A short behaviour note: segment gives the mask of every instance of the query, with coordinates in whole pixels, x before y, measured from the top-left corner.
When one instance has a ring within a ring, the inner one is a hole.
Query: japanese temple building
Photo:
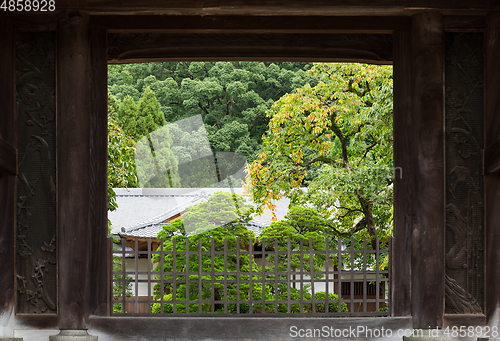
[[[20,2],[21,12],[7,0],[0,18],[0,340],[144,340],[289,340],[291,325],[300,328],[345,328],[360,325],[370,328],[403,329],[443,329],[449,326],[500,327],[500,0],[349,0],[341,1],[315,0],[127,0],[115,1],[83,0],[39,1],[46,4],[46,11],[25,8],[27,1]],[[394,180],[394,235],[390,283],[390,317],[349,319],[289,318],[220,318],[110,317],[110,271],[107,217],[107,64],[159,61],[214,61],[218,60],[305,61],[330,61],[392,64],[394,68],[394,166],[402,168],[402,177]]]

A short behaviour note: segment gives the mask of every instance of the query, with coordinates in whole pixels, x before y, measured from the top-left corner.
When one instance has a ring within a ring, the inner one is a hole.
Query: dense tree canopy
[[[258,152],[269,120],[265,113],[280,97],[307,83],[315,85],[316,81],[307,71],[312,65],[304,63],[213,62],[182,62],[178,63],[152,63],[109,66],[108,85],[110,91],[122,104],[126,102],[123,112],[131,112],[131,100],[137,103],[149,89],[154,93],[158,102],[158,107],[167,122],[173,122],[197,115],[201,115],[207,131],[210,142],[214,151],[235,152],[241,153],[251,161]],[[140,127],[152,125],[150,121],[138,122],[127,118],[127,122],[121,120],[120,124],[128,134],[136,138],[145,132]],[[128,125],[133,125],[129,130]]]
[[[391,67],[355,64],[315,64],[311,73],[321,81],[315,86],[307,85],[279,99],[267,113],[270,120],[269,127],[263,141],[263,146],[258,159],[250,165],[250,174],[253,187],[254,200],[262,207],[266,205],[272,208],[271,200],[289,196],[293,204],[311,206],[317,209],[321,216],[328,221],[332,231],[339,235],[345,236],[365,231],[373,238],[378,234],[384,238],[391,225],[392,199],[392,71]],[[316,166],[316,174],[310,181],[306,177],[312,166]]]

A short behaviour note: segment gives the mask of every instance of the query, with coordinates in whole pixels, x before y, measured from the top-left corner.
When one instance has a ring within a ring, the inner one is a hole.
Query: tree
[[[118,104],[116,99],[108,91],[108,210],[113,211],[117,209],[116,196],[112,188],[127,187],[137,187],[137,178],[134,163],[134,159],[135,145],[133,140],[123,132],[116,122],[118,115]]]
[[[133,140],[123,132],[117,124],[119,105],[117,99],[108,92],[108,211],[113,211],[117,209],[116,194],[112,188],[127,187],[133,187],[137,186],[137,179],[134,164],[134,153],[135,149]],[[123,285],[118,281],[113,284],[113,300],[121,299]],[[120,257],[113,256],[113,272],[121,271],[122,265]],[[113,312],[123,312],[123,307],[122,303],[113,304]],[[126,297],[131,297],[131,282],[126,284],[125,291]],[[113,277],[116,280],[121,280],[123,276],[114,274]],[[108,233],[112,224],[108,218]],[[130,280],[131,276],[126,276],[126,279]]]
[[[159,128],[165,124],[165,121],[163,115],[160,110],[160,106],[153,91],[147,86],[137,105],[132,97],[128,95],[125,96],[119,107],[118,114],[118,122],[125,132],[131,136],[137,141],[142,137]]]
[[[260,208],[267,206],[272,208],[271,200],[289,196],[293,204],[315,207],[328,224],[332,232],[340,236],[348,236],[362,232],[372,237],[372,246],[377,232],[382,239],[390,232],[392,215],[392,110],[392,71],[391,67],[357,64],[315,64],[311,73],[321,81],[315,86],[306,85],[294,93],[285,95],[267,112],[270,122],[259,157],[249,167],[254,199]],[[317,175],[310,180],[305,179],[311,166],[316,166]]]
[[[254,159],[260,146],[268,121],[265,113],[277,99],[296,88],[316,81],[306,72],[312,64],[302,63],[215,62],[190,62],[168,63],[123,64],[108,67],[108,85],[111,92],[122,101],[128,94],[136,101],[149,87],[155,94],[163,114],[167,122],[173,122],[197,115],[201,115],[215,152],[220,151],[238,152],[244,155],[250,160]]]
[[[171,225],[164,225],[162,231],[158,234],[158,238],[166,239],[162,248],[167,251],[185,251],[187,243],[190,251],[196,251],[201,247],[203,251],[211,250],[212,239],[213,239],[215,251],[223,251],[225,243],[228,251],[243,247],[256,237],[253,232],[244,227],[242,223],[248,221],[253,209],[241,196],[229,193],[217,192],[207,200],[196,205],[189,207],[182,218],[174,220]],[[173,296],[177,299],[201,300],[209,301],[213,296],[215,300],[220,300],[224,295],[230,296],[229,300],[236,300],[236,286],[232,284],[226,287],[218,281],[212,288],[210,283],[202,283],[202,289],[195,281],[200,280],[198,274],[199,268],[206,273],[210,273],[212,269],[216,272],[224,272],[224,255],[216,254],[213,259],[208,255],[203,255],[201,264],[198,254],[191,254],[188,261],[185,254],[179,253],[176,257],[176,280],[181,281],[186,279],[185,271],[190,270],[189,279],[195,283],[190,283],[186,294],[186,284],[180,284],[174,289],[170,284],[166,284],[163,292],[171,292],[164,298],[171,301]],[[172,254],[165,255],[164,266],[164,272],[172,272],[174,264]],[[191,304],[187,309],[185,305],[177,305],[177,312],[198,312],[199,304]],[[228,255],[226,269],[232,272],[236,271],[237,261],[234,255]],[[239,262],[240,270],[248,272],[249,264],[254,261],[246,257],[240,257]],[[262,300],[262,286],[253,285],[255,300]],[[173,312],[173,304],[166,303],[164,307],[164,312]],[[153,304],[152,312],[161,312],[160,304]],[[202,304],[202,312],[210,311],[212,307],[208,304]],[[209,274],[205,274],[200,279],[205,281],[211,281],[213,277]],[[155,294],[158,300],[161,290],[159,283],[155,287]],[[241,285],[241,291],[249,292],[249,283]],[[159,255],[154,255],[153,262],[159,263]],[[217,275],[214,280],[220,281],[222,276]],[[235,276],[228,276],[228,280],[236,280]],[[213,308],[216,311],[221,309],[220,304]],[[242,309],[247,311],[251,308],[247,305]],[[240,297],[244,299],[245,294],[240,291]],[[173,279],[173,276],[165,276],[165,279]],[[249,275],[240,277],[248,280]],[[159,271],[159,264],[153,271]],[[200,288],[203,296],[199,297]],[[253,262],[254,268],[258,267]]]
[[[173,301],[203,301],[201,309],[198,303],[184,304],[176,304],[176,313],[184,313],[210,312],[212,308],[216,312],[224,312],[224,307],[217,302],[213,308],[209,302],[213,299],[220,302],[224,297],[229,301],[247,301],[251,299],[255,302],[251,305],[246,303],[240,304],[240,313],[248,313],[251,308],[253,312],[274,312],[274,304],[263,306],[261,300],[274,301],[277,295],[279,301],[287,301],[289,292],[292,301],[311,300],[307,285],[299,290],[294,287],[289,288],[286,282],[275,284],[274,255],[266,257],[265,269],[267,281],[263,289],[261,276],[262,268],[258,266],[247,251],[249,247],[258,247],[254,233],[242,225],[249,220],[253,209],[240,195],[218,192],[205,201],[188,208],[182,218],[173,221],[171,225],[165,225],[157,237],[164,239],[163,250],[168,251],[176,250],[175,263],[173,254],[167,254],[164,259],[164,272],[173,273],[175,268],[177,284],[174,288],[170,282],[163,287],[164,299],[163,312],[170,313],[174,312]],[[298,222],[287,221],[290,226],[300,226],[302,235],[288,231],[294,238],[306,236],[304,250],[308,249],[309,238],[314,238],[315,246],[325,245],[325,236],[317,232],[322,229],[313,223],[314,218],[309,217]],[[270,245],[274,245],[274,237],[279,241],[281,251],[286,245],[287,232],[279,231],[280,228],[276,222],[274,227],[266,228],[263,233],[264,237],[269,237]],[[291,260],[292,268],[298,268],[302,259],[304,271],[309,271],[310,265],[308,254],[301,257],[295,253]],[[280,273],[287,273],[287,263],[280,254],[278,269]],[[337,311],[338,307],[333,301],[339,298],[331,292],[328,297],[332,302],[329,306],[329,312]],[[315,270],[325,263],[325,257],[316,255],[313,262]],[[242,281],[238,287],[236,283],[236,269],[245,274],[250,271],[250,265],[255,275],[240,274],[238,279]],[[204,252],[212,250],[212,239],[215,253],[212,258],[211,254],[200,255],[196,253],[200,248]],[[155,303],[152,307],[152,313],[161,313],[161,303]],[[236,304],[228,304],[227,309],[228,314],[237,312]],[[300,312],[300,303],[292,303],[290,312]],[[288,313],[287,304],[278,304],[279,313]],[[316,312],[325,312],[325,304],[317,303]],[[295,219],[297,214],[303,214],[303,210],[299,209],[290,214],[290,219]],[[154,287],[157,300],[161,294],[161,288],[159,284]],[[317,292],[315,296],[317,300],[325,299],[325,292]],[[155,255],[152,261],[157,264],[155,271],[159,271],[159,256]],[[305,303],[303,312],[312,311],[312,304]],[[173,275],[164,275],[164,281],[173,280]],[[187,260],[185,253],[187,246],[192,253]],[[229,271],[229,275],[216,275],[212,277],[211,273],[223,273]],[[342,303],[342,311],[347,311],[346,303]],[[239,247],[240,255],[237,260],[235,252]],[[286,275],[278,275],[280,280],[285,280]],[[200,278],[198,273],[200,269],[204,273]],[[186,284],[187,275],[192,283]],[[233,252],[224,254],[220,251],[228,251]],[[243,282],[252,279],[253,283]],[[200,279],[203,281],[200,288]],[[190,274],[185,274],[188,269]]]
[[[180,179],[178,171],[178,161],[171,148],[172,141],[170,137],[168,126],[163,126],[142,137],[137,143],[135,157],[136,166],[138,177],[141,187],[160,188],[171,188],[180,187]]]

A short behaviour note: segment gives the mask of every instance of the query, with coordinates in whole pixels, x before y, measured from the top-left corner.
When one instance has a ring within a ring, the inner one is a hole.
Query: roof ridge
[[[155,217],[143,222],[137,223],[127,228],[123,227],[119,228],[123,232],[130,232],[144,228],[149,227],[147,226],[157,225],[161,223],[166,219],[175,215],[183,212],[187,207],[191,206],[195,203],[200,200],[206,200],[208,197],[196,195],[192,200],[176,206],[172,209]]]

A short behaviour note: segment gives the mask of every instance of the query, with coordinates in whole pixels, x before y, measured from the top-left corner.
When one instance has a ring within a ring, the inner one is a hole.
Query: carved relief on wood
[[[484,305],[484,194],[482,171],[483,123],[483,33],[446,33],[445,101],[446,107],[445,117],[446,153],[446,247],[445,314],[476,314],[483,313]]]
[[[25,314],[57,313],[56,222],[55,149],[56,108],[55,95],[55,32],[23,32],[16,35],[16,85],[18,108],[18,135],[19,163],[17,217],[17,312]]]

